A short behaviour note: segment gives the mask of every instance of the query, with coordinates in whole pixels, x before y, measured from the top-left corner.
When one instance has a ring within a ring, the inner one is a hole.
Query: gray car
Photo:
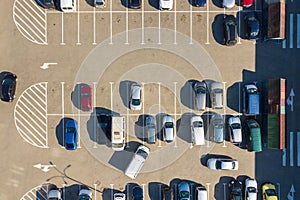
[[[203,82],[196,81],[193,85],[193,89],[195,93],[194,109],[195,108],[197,110],[205,110],[206,104],[206,84]]]
[[[155,143],[156,141],[156,118],[152,116],[147,116],[145,122],[146,120],[146,129],[147,139],[148,143]]]
[[[215,142],[219,143],[223,142],[224,138],[224,122],[223,118],[220,114],[216,114],[212,116],[212,122],[213,126],[214,138]]]
[[[212,107],[215,109],[222,109],[223,107],[223,84],[219,82],[215,82],[211,84],[211,91],[212,103]]]

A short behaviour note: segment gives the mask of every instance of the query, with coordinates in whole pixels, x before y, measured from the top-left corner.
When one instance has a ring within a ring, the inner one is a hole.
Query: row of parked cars
[[[48,191],[47,198],[49,200],[63,200],[62,195],[63,197],[61,189],[57,188],[58,187],[54,187],[52,188]],[[87,188],[85,188],[80,190],[76,199],[77,200],[92,200],[92,191],[91,191]]]

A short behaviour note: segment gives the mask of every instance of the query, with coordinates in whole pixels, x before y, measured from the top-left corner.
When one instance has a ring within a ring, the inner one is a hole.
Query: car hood
[[[66,143],[73,143],[74,141],[74,133],[66,133],[66,137],[65,140],[66,138]]]
[[[59,190],[50,190],[48,194],[48,198],[56,198],[60,199],[61,198],[61,194]]]
[[[233,8],[235,4],[235,0],[223,0],[223,7],[228,8],[228,9]]]
[[[169,141],[173,141],[174,137],[173,132],[173,128],[166,128],[165,131],[165,136],[166,138],[165,139]]]
[[[215,142],[223,142],[223,128],[214,128],[214,132]]]
[[[197,145],[203,145],[205,144],[204,133],[203,127],[199,128],[201,127],[196,127],[198,128],[194,128],[194,144]]]
[[[168,1],[164,0],[161,0],[160,2],[161,8],[163,8],[172,9],[173,5],[173,1],[171,0],[166,0]]]
[[[233,129],[234,142],[242,142],[242,136],[241,129]]]
[[[257,193],[248,193],[249,198],[247,199],[250,200],[256,200],[257,198]]]
[[[204,110],[206,105],[204,104],[206,104],[205,99],[206,101],[206,95],[202,93],[201,94],[197,94],[196,97],[196,109],[199,110]]]

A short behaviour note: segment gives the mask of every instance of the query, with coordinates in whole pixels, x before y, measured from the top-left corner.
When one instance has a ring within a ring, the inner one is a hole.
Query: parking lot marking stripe
[[[189,44],[193,44],[192,31],[193,26],[192,23],[192,17],[193,17],[192,13],[193,15],[192,10],[192,6],[190,3],[190,10],[189,14],[190,16],[190,40]]]
[[[112,10],[113,5],[112,4],[112,0],[108,1],[110,2],[110,12],[109,10],[110,18],[110,43],[108,44],[113,44],[113,39],[112,41],[113,35],[112,30],[113,32],[112,18],[113,11]]]
[[[297,166],[300,166],[300,132],[297,132]]]
[[[207,1],[206,12],[207,12],[206,17],[207,15],[206,20],[207,25],[206,23],[207,30],[206,35],[206,43],[204,44],[210,44],[209,39],[209,27],[210,29],[209,22],[209,1]]]
[[[160,92],[161,88],[161,83],[160,82],[156,83],[158,84],[158,101],[159,113],[161,113],[161,106],[160,108],[161,104],[161,90]],[[162,147],[161,142],[161,140],[158,140],[158,147]],[[161,137],[162,138],[163,138],[163,134],[161,129],[160,129]],[[161,120],[160,118],[160,122],[161,124]],[[161,126],[159,128],[163,128]]]
[[[286,40],[285,38],[282,42],[282,48],[286,48]]]
[[[290,132],[290,166],[293,166],[294,165],[293,160],[293,132]]]
[[[35,6],[35,8],[43,14],[46,15],[45,10],[38,6],[35,0],[31,0],[30,3]]]
[[[24,95],[23,97],[20,101],[24,104],[26,103],[21,101],[24,100],[22,99],[26,100],[26,102],[32,106],[34,109],[35,107],[35,111],[39,113],[41,116],[42,117],[45,119],[47,119],[46,114],[47,116],[47,112],[45,110],[45,113],[41,113],[38,108],[31,103],[27,98],[26,99]]]
[[[278,200],[280,200],[281,192],[281,190],[280,183],[277,183],[277,187],[278,195]]]
[[[110,13],[114,14],[121,13],[121,14],[126,12],[126,10],[112,10],[111,12],[108,10],[96,10],[96,13],[99,14],[105,14]],[[192,13],[220,13],[220,11],[218,10],[208,10],[210,11],[202,10],[193,10]],[[157,14],[161,11],[159,10],[144,10],[144,13],[149,14]],[[227,11],[223,11],[223,13],[230,13],[235,14],[239,12],[239,10],[225,10]],[[81,13],[79,14],[93,14],[93,10],[89,10],[91,11],[76,11]],[[189,10],[176,10],[176,13],[188,13],[191,11]],[[141,13],[141,10],[130,10],[130,8],[128,12],[131,14],[134,13]],[[47,14],[58,14],[57,11],[49,11],[51,10],[47,11]],[[166,13],[175,13],[174,9],[169,11],[166,11]],[[240,11],[241,13],[248,12],[250,11],[243,10]],[[257,10],[257,12],[262,12],[261,10]]]
[[[110,104],[111,102],[110,109],[112,113],[113,110],[113,87],[112,89],[113,82],[109,82],[110,86],[110,102],[111,100]]]
[[[32,88],[31,86],[30,90],[35,96],[35,97],[41,101],[42,106],[45,106],[46,104],[45,105],[46,101],[45,103],[44,99],[41,98]],[[29,95],[28,92],[27,94]],[[44,108],[44,110],[45,110],[45,109]]]
[[[97,188],[97,184],[94,184],[94,196],[95,200],[97,200],[97,195],[96,197],[97,191],[96,193]]]
[[[128,33],[129,35],[128,30],[128,1],[126,1],[127,6],[126,7],[126,22],[124,23],[126,23],[125,27],[126,29],[125,33],[126,39],[125,44],[129,44],[128,37]]]
[[[81,115],[80,114],[81,106],[80,104],[80,109],[77,109],[78,113],[77,119],[78,121],[77,125],[78,123],[77,127],[78,125],[77,129],[78,127],[78,148],[81,148],[80,142],[81,134],[80,136],[81,130],[80,132],[81,125],[80,127]],[[78,98],[76,99],[80,99],[80,92],[78,92]],[[80,83],[77,83],[78,86]]]
[[[161,31],[160,33],[161,29],[160,31],[161,27],[161,12],[159,9],[158,16],[158,30],[159,28],[158,33],[158,44],[161,44]]]
[[[47,86],[48,82],[45,82],[41,83],[35,84],[38,85],[44,89],[47,97]]]
[[[145,44],[144,39],[144,1],[142,1],[142,9],[141,18],[142,16],[141,23],[142,30],[141,37],[141,44]]]
[[[206,183],[207,197],[207,199],[209,199],[209,195],[210,187],[210,183]]]
[[[29,38],[31,39],[27,38],[30,40],[35,42],[38,43],[38,42],[26,29],[22,26],[21,25],[21,24],[15,21],[16,25],[20,28],[26,33],[27,37],[31,37]],[[18,16],[16,14],[13,16]]]
[[[31,9],[29,10],[32,10],[45,24],[46,22],[45,18],[46,14],[43,10],[42,12],[41,9],[36,6],[36,3],[33,3],[40,12],[41,10],[41,14],[37,13],[35,9],[33,9],[31,5],[29,5],[26,1],[22,1]],[[25,10],[26,10],[27,13],[37,21],[39,21],[31,14],[32,13],[28,11],[25,7],[26,6],[23,6],[18,0],[17,3],[19,3],[21,7]],[[44,16],[41,16],[42,15]]]
[[[97,148],[97,144],[96,146],[97,142],[96,143],[97,135],[97,115],[95,111],[95,114],[93,116],[94,122],[93,120],[94,124],[94,144],[93,148]],[[97,89],[96,85],[97,87],[97,82],[93,82],[93,106],[94,108],[98,107],[96,106],[97,102],[96,104],[96,99],[97,95],[96,94],[97,90],[95,89]]]
[[[64,84],[66,83],[62,82],[61,83],[61,92],[62,98],[61,96],[62,100],[61,98],[62,110],[62,116],[63,124],[62,122],[63,131],[65,128],[64,126],[65,124],[64,116],[65,118],[64,114],[65,110],[64,112]],[[63,143],[62,148],[63,148],[65,143],[64,138],[65,137],[62,137],[63,141]]]
[[[80,40],[80,12],[77,12],[77,41],[76,45],[81,45]],[[78,6],[77,4],[78,11],[80,7],[79,0],[78,1]]]
[[[22,100],[19,101],[22,105],[23,106],[30,112],[32,113],[29,113],[34,116],[34,117],[40,121],[41,124],[42,122],[42,125],[47,126],[47,123],[44,122],[41,118],[42,117],[37,116],[35,113],[35,112],[31,112],[31,110]],[[43,119],[47,119],[45,116],[45,115],[43,115],[41,116],[45,118]],[[34,110],[37,110],[35,109],[37,108],[33,107]],[[21,108],[19,105],[18,108]]]
[[[238,20],[238,24],[241,24],[241,13],[238,18],[240,18]],[[241,44],[241,39],[242,38],[238,37],[238,43],[236,44]],[[239,36],[241,33],[240,27],[242,26],[238,26],[238,28]],[[241,6],[238,7],[238,11],[240,14],[241,8]],[[241,0],[239,0],[240,6],[241,4]]]
[[[47,99],[48,95],[48,89],[47,91],[48,87],[48,82],[44,82],[45,87],[44,85],[46,97],[45,99],[46,105],[46,112],[44,116],[46,123],[46,145],[48,148],[48,140],[49,142],[48,137],[48,120],[47,116],[48,110],[48,97]],[[42,84],[38,84],[41,85],[42,87]]]
[[[37,86],[37,85],[32,86],[42,95],[45,97],[46,97],[45,92],[46,91],[41,91]]]
[[[293,13],[290,13],[290,37],[289,35],[290,48],[293,48]]]
[[[174,147],[176,148],[178,147],[177,142],[177,138],[176,123],[177,117],[176,113],[177,113],[176,107],[176,103],[177,89],[177,82],[174,82],[174,117],[175,121],[174,119],[175,123],[174,130],[175,140]]]
[[[93,7],[93,43],[91,44],[96,45],[96,11],[95,13],[96,9],[97,8]]]
[[[35,145],[36,146],[40,146],[32,140],[28,135],[28,134],[24,132],[21,128],[17,127],[19,128],[17,128],[20,133],[21,133],[21,137],[26,141],[31,144]],[[16,119],[16,120],[20,121],[17,119]],[[25,127],[24,124],[23,126]]]
[[[144,109],[145,101],[144,94],[145,94],[144,90],[145,92],[144,87],[145,83],[144,82],[140,83],[142,84],[142,106],[141,104],[142,108],[142,112],[145,113],[145,107]]]
[[[45,107],[44,109],[43,106],[36,101],[29,93],[26,93],[26,95],[30,97],[45,113],[46,111]],[[26,99],[25,96],[24,98]]]
[[[224,194],[223,192],[224,196],[224,200],[228,199],[226,197],[226,187],[227,183],[223,183],[223,190]]]
[[[297,48],[300,48],[300,14],[297,14],[297,24],[296,22],[297,26]]]
[[[126,140],[127,145],[128,143],[127,147],[130,148],[129,141],[129,110],[130,104],[131,103],[127,102],[128,106],[126,108],[126,131],[127,133]],[[129,82],[127,82],[126,87],[126,91],[129,91]],[[128,92],[126,92],[126,99],[128,100],[130,98]]]
[[[31,26],[26,23],[20,16],[15,13],[15,15],[25,26],[27,28],[41,41],[43,42],[44,41],[37,32],[34,31],[31,27]],[[44,33],[41,33],[41,32],[38,28],[37,30],[43,35],[42,36],[46,37],[45,36]],[[25,17],[27,20],[29,19],[25,16]],[[21,27],[22,27],[22,26],[18,23]],[[36,28],[35,24],[34,27]],[[31,20],[30,23],[32,23]]]
[[[285,168],[286,164],[286,148],[285,148],[281,151],[283,152],[282,157],[282,166],[284,166]]]
[[[145,195],[144,196],[145,192],[145,184],[142,184],[142,188],[143,190],[142,191],[144,197]]]
[[[61,31],[62,32],[61,39],[61,45],[65,45],[64,40],[64,12],[61,12],[61,24],[62,22]]]
[[[241,113],[241,82],[238,82],[238,94],[239,98],[238,105],[238,112]]]
[[[177,12],[177,7],[176,6],[177,2],[178,1],[174,0],[174,44],[177,44],[177,13],[176,10]]]

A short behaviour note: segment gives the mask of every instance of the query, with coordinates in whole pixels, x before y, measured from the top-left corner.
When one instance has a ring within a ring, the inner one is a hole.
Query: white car
[[[223,0],[223,7],[227,9],[229,9],[233,8],[235,4],[235,0]]]
[[[97,8],[105,8],[106,6],[106,1],[104,0],[94,0],[94,6]]]
[[[233,143],[241,143],[242,141],[242,137],[241,122],[239,117],[230,117],[228,122],[229,124],[229,129],[230,141]]]
[[[141,100],[142,90],[140,85],[136,83],[134,83],[131,85],[130,100],[130,109],[133,110],[141,110],[142,103]]]
[[[173,6],[173,0],[159,0],[159,9],[162,10],[172,10]]]
[[[257,181],[254,179],[248,178],[247,180],[246,178],[245,185],[245,199],[248,200],[257,200]]]
[[[61,191],[57,188],[55,188],[48,191],[48,200],[62,200],[61,195]]]
[[[163,117],[163,132],[164,138],[167,143],[169,143],[173,142],[175,136],[174,135],[174,118],[169,115],[167,115]]]
[[[201,117],[202,116],[193,116],[191,119],[191,131],[192,141],[194,145],[204,145],[205,143],[204,133],[203,120]]]
[[[207,162],[207,166],[209,169],[216,170],[238,170],[238,161],[233,159],[221,158],[209,158]]]
[[[92,192],[90,190],[86,189],[82,189],[79,191],[78,200],[92,200]]]
[[[126,195],[123,193],[114,193],[114,200],[125,200],[126,199]]]

